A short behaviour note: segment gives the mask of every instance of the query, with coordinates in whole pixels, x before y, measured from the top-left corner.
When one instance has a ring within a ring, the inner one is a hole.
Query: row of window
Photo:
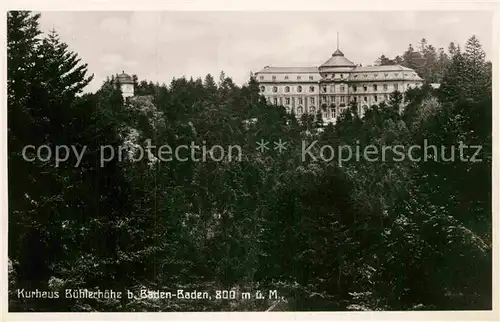
[[[279,105],[280,104],[283,104],[283,101],[281,97],[279,99],[276,97],[273,98],[273,103],[277,106],[279,101]],[[305,103],[304,102],[303,98],[299,97],[298,99],[297,97],[297,104],[301,105]],[[291,98],[287,97],[284,101],[285,105],[290,105],[291,103]],[[309,99],[309,103],[311,104],[315,104],[315,99],[314,97],[310,97]],[[292,99],[294,99],[293,97]]]
[[[300,97],[296,98],[291,98],[287,97],[283,98],[273,97],[272,102],[276,105],[280,104],[290,105],[293,99],[297,99],[296,104],[300,105],[304,104],[304,100]],[[382,96],[374,95],[372,97],[374,102],[378,102],[380,98],[380,100],[388,100],[388,95],[386,94]],[[326,97],[321,97],[321,102],[323,103],[330,102],[334,103],[335,101],[334,97],[330,97],[330,100]],[[337,102],[344,103],[349,99],[345,96],[340,96]],[[315,97],[309,97],[309,104],[315,104]],[[358,101],[358,97],[354,96],[351,99],[351,101],[357,103]],[[362,101],[364,102],[368,102],[368,96],[363,96]],[[272,98],[269,98],[270,103]]]
[[[288,75],[284,76],[285,81],[290,79]],[[314,76],[309,76],[308,79],[310,80],[314,80]],[[264,76],[260,75],[262,76],[259,76],[260,81],[261,80],[264,80]],[[297,76],[297,80],[302,80],[302,76]],[[275,81],[276,81],[276,76],[272,76],[272,80]]]
[[[291,87],[289,86],[285,86],[284,90],[287,94],[288,93],[291,91]],[[273,86],[272,88],[272,92],[275,93],[279,92],[278,91],[278,87],[277,86]],[[300,93],[304,90],[303,89],[301,85],[297,86],[297,92]],[[310,86],[309,88],[309,92],[311,92],[311,93],[315,91],[315,87],[314,86]],[[265,86],[261,86],[260,88],[261,92],[264,92],[265,90]]]
[[[335,101],[335,97],[338,97],[337,101],[344,102],[348,99],[347,98],[346,96],[336,96],[328,97],[322,96],[321,98],[321,102],[333,102]],[[357,102],[358,97],[356,96],[352,96],[351,100],[355,102]],[[381,100],[383,98],[388,99],[388,95],[386,93],[384,96],[380,95]],[[379,96],[375,95],[373,95],[374,100],[377,101]],[[364,96],[362,100],[366,101],[368,100],[368,96]]]
[[[356,79],[361,75],[356,74],[354,74],[352,78]],[[285,75],[284,77],[285,81],[290,79],[289,75]],[[374,78],[378,78],[378,73],[374,73],[376,74],[371,74]],[[298,80],[302,80],[302,76],[299,75],[295,77]],[[410,75],[407,73],[403,73],[403,77],[409,77]],[[335,78],[336,74],[330,74],[330,78]],[[264,76],[262,75],[258,77],[260,80],[264,80]],[[411,76],[416,77],[418,75],[417,74],[413,72]],[[363,78],[368,78],[368,74],[363,74]],[[272,80],[276,82],[276,76],[272,76]],[[309,76],[309,80],[314,80],[314,76]],[[399,76],[399,73],[393,73],[394,76],[397,77]],[[384,77],[388,77],[389,75],[388,73],[384,73]],[[344,74],[340,74],[340,78],[344,79]]]
[[[295,112],[297,114],[301,114],[305,112],[307,110],[301,106],[299,106],[295,109],[287,107],[286,110],[288,113]],[[316,108],[314,106],[310,106],[309,109],[309,114],[315,114],[316,112]]]
[[[323,109],[322,113],[324,117],[328,119],[335,118],[341,114],[341,112],[346,108],[338,108],[334,107],[336,108],[331,108]],[[286,107],[286,109],[287,113],[291,113],[293,112],[298,115],[300,115],[307,111],[307,109],[303,108],[302,106],[298,106],[298,107],[294,109],[295,108]],[[308,108],[308,112],[311,115],[315,115],[316,111],[316,109],[313,105]]]
[[[402,73],[403,75],[403,77],[410,77],[410,75],[407,73]],[[378,73],[373,73],[375,74],[370,74],[375,78],[379,77],[378,76]],[[357,79],[356,78],[361,75],[355,74],[354,73],[353,78]],[[394,76],[397,77],[401,74],[397,73],[393,73]],[[388,77],[389,75],[389,73],[384,73],[384,77]],[[368,74],[363,74],[364,79],[365,78],[368,78]],[[412,75],[411,76],[416,77],[417,75],[416,73],[412,73]]]
[[[287,93],[291,92],[291,86],[284,86],[284,92]],[[338,91],[342,93],[345,92],[345,86],[341,84]],[[299,85],[296,89],[298,93],[303,93],[303,87]],[[309,86],[309,93],[315,93],[315,86]],[[358,85],[352,85],[352,91],[357,93],[358,89]],[[373,91],[378,91],[379,87],[377,84],[373,84],[372,87]],[[273,85],[272,90],[273,94],[278,92],[278,87]],[[388,84],[382,84],[383,91],[388,91]],[[322,93],[327,93],[327,86],[321,86]],[[399,84],[395,83],[393,85],[394,90],[397,91],[399,90]],[[363,91],[366,92],[368,91],[368,85],[362,85]],[[266,88],[264,85],[260,87],[261,92],[265,92]],[[334,87],[335,86],[331,86],[331,92],[335,92]],[[408,83],[406,87],[408,89],[412,86]],[[417,85],[415,83],[415,88]]]
[[[395,91],[399,90],[399,84],[395,83],[394,82],[393,87]],[[378,91],[378,86],[377,84],[373,84],[372,87],[373,91]],[[388,84],[383,84],[383,91],[387,91],[388,89]],[[362,86],[364,92],[367,92],[368,88],[367,84]],[[352,86],[353,92],[357,92],[357,86],[355,85]],[[407,87],[408,90],[411,86],[408,82]],[[415,84],[415,86],[418,86],[418,84]]]

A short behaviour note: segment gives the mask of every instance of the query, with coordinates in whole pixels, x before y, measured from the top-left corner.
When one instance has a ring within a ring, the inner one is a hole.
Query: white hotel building
[[[423,81],[414,70],[398,65],[378,66],[358,66],[346,58],[338,48],[327,61],[318,67],[274,67],[266,66],[255,74],[256,79],[259,84],[261,94],[272,104],[284,106],[289,113],[294,112],[298,118],[304,113],[315,114],[320,109],[325,122],[335,123],[337,118],[350,102],[355,102],[358,108],[358,112],[362,117],[367,108],[389,99],[390,94],[396,90],[403,93],[410,88],[422,86]]]

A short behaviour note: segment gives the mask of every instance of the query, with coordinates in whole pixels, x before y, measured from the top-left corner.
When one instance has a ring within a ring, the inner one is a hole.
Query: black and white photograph
[[[497,62],[493,10],[427,10],[285,11],[279,11],[98,11],[44,11],[12,10],[6,11],[6,119],[8,247],[8,311],[12,313],[75,312],[280,312],[493,311],[493,232],[492,153],[494,66]]]

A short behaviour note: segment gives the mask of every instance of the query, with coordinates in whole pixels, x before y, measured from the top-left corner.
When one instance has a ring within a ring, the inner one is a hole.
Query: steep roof
[[[256,73],[262,74],[265,73],[287,73],[291,74],[298,73],[318,73],[318,68],[316,67],[276,67],[266,66],[261,70]]]
[[[127,74],[122,71],[122,73],[118,75],[117,76],[117,80],[119,83],[126,84],[133,84],[133,80],[131,76]]]
[[[325,63],[320,66],[320,68],[329,67],[354,67],[357,65],[348,59],[346,58],[345,58],[344,54],[338,49],[332,54],[332,57],[328,59]]]
[[[423,80],[413,69],[409,68],[399,65],[383,65],[381,66],[359,66],[352,69],[349,76],[349,80],[353,81],[370,80],[384,79],[385,80]]]
[[[353,68],[352,72],[364,72],[385,71],[413,71],[412,69],[399,65],[380,65],[376,66],[357,66],[354,70]]]

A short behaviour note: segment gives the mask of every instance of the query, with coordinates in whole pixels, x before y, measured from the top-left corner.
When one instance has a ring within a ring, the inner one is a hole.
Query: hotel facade
[[[276,67],[266,66],[255,74],[256,79],[259,84],[260,92],[270,104],[285,106],[286,112],[293,113],[299,118],[305,113],[314,115],[320,110],[324,121],[328,123],[335,123],[340,114],[353,102],[357,105],[359,115],[363,116],[365,112],[369,107],[388,100],[392,92],[397,91],[402,93],[411,88],[420,87],[423,83],[423,79],[419,77],[415,71],[400,65],[374,66],[359,66],[347,59],[338,48],[327,61],[318,67]]]

